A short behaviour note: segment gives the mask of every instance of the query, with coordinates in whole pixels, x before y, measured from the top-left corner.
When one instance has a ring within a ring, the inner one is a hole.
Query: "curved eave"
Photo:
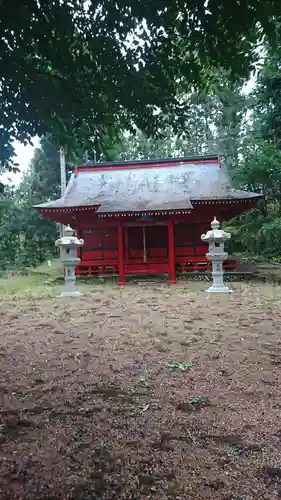
[[[262,197],[263,199],[263,195],[260,195],[256,197],[248,197],[242,198],[236,199],[238,198],[224,199],[203,200],[191,200],[193,205],[216,205],[220,204],[227,205],[231,205],[236,204],[234,205],[254,204],[258,202]]]
[[[164,210],[147,210],[133,211],[96,213],[97,207],[71,207],[49,208],[44,208],[36,207],[36,210],[43,215],[63,213],[79,213],[87,211],[95,212],[98,218],[111,218],[122,217],[147,216],[157,216],[168,215],[189,214],[192,212],[192,208],[186,209]]]
[[[109,212],[100,212],[96,215],[100,217],[113,216],[121,216],[128,215],[126,216],[143,215],[163,215],[178,213],[190,213],[193,208],[183,209],[178,208],[176,209],[163,209],[131,211],[123,211],[117,212],[113,211]],[[253,197],[237,198],[213,199],[206,200],[198,199],[191,200],[192,206],[203,205],[238,205],[253,204],[263,198],[263,195],[251,196]],[[92,205],[94,206],[66,207],[43,207],[38,206],[34,207],[38,212],[43,214],[60,213],[71,213],[92,212],[96,212],[100,206],[98,205]]]
[[[90,206],[78,207],[72,206],[74,207],[46,207],[38,205],[39,206],[34,206],[33,208],[39,212],[45,213],[64,212],[64,213],[69,212],[92,211],[90,212],[96,211],[99,207],[101,205],[95,206],[97,205]]]
[[[174,210],[167,210],[143,211],[125,212],[121,212],[101,213],[97,214],[99,219],[100,218],[102,219],[105,218],[130,217],[151,216],[175,215],[182,215],[182,214],[186,215],[191,213],[193,209],[178,209]]]

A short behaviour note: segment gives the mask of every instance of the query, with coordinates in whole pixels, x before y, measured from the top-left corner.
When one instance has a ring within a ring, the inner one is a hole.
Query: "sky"
[[[22,177],[23,173],[27,171],[30,161],[33,156],[35,148],[39,147],[40,143],[39,138],[35,137],[33,140],[33,146],[29,145],[25,146],[18,141],[14,141],[13,145],[15,149],[16,156],[14,161],[19,164],[20,172],[16,173],[7,172],[1,176],[1,180],[4,184],[8,183],[9,184],[18,185]]]

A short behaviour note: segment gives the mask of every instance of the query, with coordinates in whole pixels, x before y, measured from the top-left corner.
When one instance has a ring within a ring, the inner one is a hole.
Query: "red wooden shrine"
[[[190,158],[174,158],[162,160],[147,160],[89,164],[76,168],[69,182],[63,198],[42,204],[35,207],[41,215],[46,216],[62,224],[69,224],[77,230],[77,236],[84,239],[84,246],[78,251],[81,261],[77,267],[77,274],[89,276],[112,274],[119,273],[119,284],[124,284],[126,276],[144,274],[169,274],[169,283],[176,283],[176,272],[210,270],[210,265],[206,258],[207,246],[201,240],[201,234],[208,230],[215,215],[221,221],[226,221],[239,214],[252,208],[260,196],[254,193],[232,189],[226,169],[220,162],[217,156]],[[230,257],[224,264],[225,269],[233,270],[237,269],[237,262]]]

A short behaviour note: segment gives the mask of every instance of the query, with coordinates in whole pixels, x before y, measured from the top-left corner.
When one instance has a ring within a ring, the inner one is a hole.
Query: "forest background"
[[[18,186],[2,185],[0,203],[0,269],[37,265],[55,256],[54,242],[59,229],[54,222],[40,216],[32,209],[33,205],[59,197],[60,191],[59,147],[65,145],[68,178],[76,164],[82,163],[86,158],[97,161],[109,161],[217,154],[228,168],[235,187],[265,194],[259,206],[248,213],[234,219],[227,224],[233,239],[231,251],[269,261],[281,261],[281,78],[278,16],[267,15],[272,24],[261,26],[258,19],[250,20],[253,31],[241,26],[223,23],[219,29],[218,17],[206,8],[203,16],[209,16],[207,25],[200,20],[192,31],[180,31],[178,26],[196,22],[195,10],[190,19],[184,19],[170,7],[155,11],[139,12],[125,2],[116,2],[116,10],[103,15],[102,4],[108,4],[103,0],[93,14],[95,2],[90,2],[87,12],[81,12],[75,3],[72,12],[60,2],[49,3],[49,10],[28,13],[28,6],[20,12],[13,12],[13,29],[8,25],[3,27],[7,75],[1,75],[1,93],[4,120],[1,130],[0,173],[17,169],[13,156],[12,140],[17,139],[27,144],[36,133],[40,138],[40,147],[35,149],[33,157]],[[228,18],[227,8],[232,8],[232,22],[240,13],[222,1],[221,17]],[[227,48],[222,43],[216,54],[210,51],[215,38],[229,40]],[[58,43],[64,43],[64,50],[57,51],[56,38],[48,39],[44,30],[58,32]],[[249,93],[244,92],[251,73],[255,78],[255,85]],[[259,37],[254,58],[248,47],[255,43]],[[246,30],[248,38],[236,36],[239,28]],[[171,34],[173,19],[181,22]],[[13,8],[6,2],[2,2],[1,10]],[[29,30],[19,33],[24,23],[28,23]],[[59,14],[63,15],[64,26],[59,25]],[[129,7],[131,14],[130,21],[126,14]]]

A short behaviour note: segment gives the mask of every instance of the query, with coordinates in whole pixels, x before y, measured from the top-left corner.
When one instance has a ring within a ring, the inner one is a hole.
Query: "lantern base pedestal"
[[[231,293],[234,291],[229,288],[229,287],[225,285],[221,286],[217,285],[213,285],[207,289],[206,292],[209,293]]]
[[[61,294],[56,297],[62,298],[65,297],[76,297],[81,296],[84,294],[82,293],[77,290],[78,291],[65,291],[61,292]]]

